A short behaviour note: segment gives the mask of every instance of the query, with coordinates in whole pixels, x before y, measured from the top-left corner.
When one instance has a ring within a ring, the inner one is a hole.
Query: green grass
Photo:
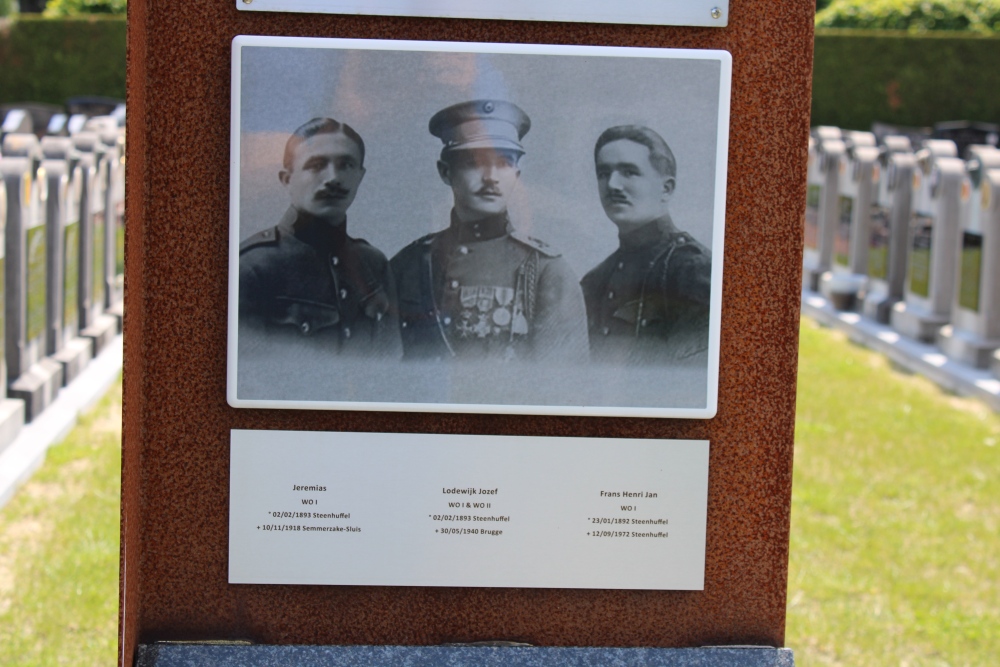
[[[950,397],[922,379],[892,371],[882,357],[847,343],[843,337],[806,321],[802,325],[787,631],[787,644],[794,649],[798,666],[989,666],[1000,661],[1000,417],[973,401]],[[116,657],[120,433],[120,384],[63,443],[51,448],[45,465],[0,513],[0,665],[111,665]]]
[[[976,402],[947,396],[924,379],[890,371],[885,360],[804,319],[801,334],[786,643],[795,650],[797,665],[975,666],[1000,664],[1000,417]]]
[[[0,666],[95,665],[114,665],[117,658],[117,642],[121,412],[121,387],[120,382],[62,443],[50,448],[45,464],[0,512]]]

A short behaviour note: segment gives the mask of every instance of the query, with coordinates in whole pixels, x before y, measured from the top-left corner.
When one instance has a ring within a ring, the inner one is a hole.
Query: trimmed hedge
[[[918,37],[905,32],[854,31],[817,28],[815,42],[812,124],[826,124],[855,129],[868,129],[874,120],[903,125],[929,125],[942,120],[971,120],[1000,123],[1000,37],[988,37],[967,33],[925,33]],[[23,18],[0,22],[0,104],[29,101],[63,104],[68,97],[85,94],[125,98],[125,46],[126,24],[124,17],[87,17],[66,19]]]
[[[125,99],[126,17],[84,17],[64,19],[51,19],[21,16],[13,20],[4,20],[0,26],[0,104],[29,101],[64,104],[67,98],[79,95],[96,95]]]
[[[960,31],[971,31],[988,34],[1000,32],[1000,0],[835,0],[827,7],[817,13],[816,27],[894,30],[906,30],[920,33],[937,30]]]
[[[973,33],[924,33],[918,37],[906,32],[857,31],[817,29],[815,38],[812,125],[825,124],[854,129],[868,129],[875,120],[900,125],[927,126],[939,121],[960,120],[1000,123],[1000,37],[977,35]]]

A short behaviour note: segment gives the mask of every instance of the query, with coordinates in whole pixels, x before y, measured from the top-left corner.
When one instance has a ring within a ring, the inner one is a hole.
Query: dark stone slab
[[[69,340],[60,351],[54,354],[52,358],[61,364],[63,369],[62,385],[67,386],[85,368],[92,358],[93,350],[92,340],[80,337]]]
[[[872,295],[866,298],[863,307],[863,314],[867,317],[881,324],[889,324],[891,319],[893,308],[900,299],[883,295]]]
[[[114,317],[109,315],[99,315],[91,325],[80,331],[80,337],[92,340],[92,356],[95,357],[114,339],[118,332],[118,324]]]
[[[485,646],[288,646],[228,644],[159,643],[139,646],[136,667],[194,667],[203,665],[217,667],[274,667],[292,665],[309,665],[313,667],[521,667],[540,667],[554,665],[562,667],[724,667],[795,667],[791,649],[766,647],[718,647],[673,649],[651,648],[612,648]]]
[[[44,358],[33,365],[13,382],[8,389],[7,393],[10,398],[24,400],[24,416],[26,423],[31,421],[55,400],[56,395],[63,385],[62,378],[62,365],[50,358]]]

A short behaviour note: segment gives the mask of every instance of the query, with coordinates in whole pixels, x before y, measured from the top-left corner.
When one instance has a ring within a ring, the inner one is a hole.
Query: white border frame
[[[275,37],[239,35],[232,41],[229,260],[227,356],[227,401],[233,408],[247,408],[450,413],[672,418],[712,419],[717,413],[727,174],[731,95],[732,57],[728,51],[711,50],[484,43]],[[241,118],[241,50],[244,46],[351,50],[391,50],[404,51],[515,54],[714,60],[720,62],[720,79],[712,247],[712,292],[710,312],[706,407],[702,408],[669,408],[601,406],[478,404],[340,401],[260,400],[239,399],[236,395],[238,372],[238,291],[239,275]]]
[[[608,3],[603,0],[576,0],[568,10],[568,4],[557,0],[505,0],[499,3],[482,0],[235,0],[236,8],[243,11],[289,12],[355,15],[389,15],[423,17],[543,21],[591,22],[599,23],[727,27],[729,14],[729,0],[628,0],[616,3]],[[717,11],[718,17],[712,15]]]

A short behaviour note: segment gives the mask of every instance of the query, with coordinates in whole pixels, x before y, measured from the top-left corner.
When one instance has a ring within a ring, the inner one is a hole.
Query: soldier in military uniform
[[[405,359],[461,359],[489,360],[534,359],[549,362],[575,362],[587,359],[585,308],[577,280],[565,260],[551,247],[516,230],[508,218],[508,201],[520,177],[519,161],[525,152],[520,142],[531,126],[528,116],[515,104],[497,100],[475,100],[451,106],[435,114],[429,122],[430,133],[445,143],[437,165],[441,180],[452,189],[454,204],[448,229],[421,238],[401,250],[391,261],[399,295],[399,318]]]
[[[331,355],[353,353],[399,358],[398,328],[395,319],[395,286],[386,255],[363,240],[348,236],[346,215],[365,173],[363,139],[349,126],[328,118],[316,118],[299,127],[288,140],[279,179],[288,192],[291,206],[278,224],[246,239],[240,246],[239,283],[240,353],[266,358],[298,359],[314,368]]]
[[[674,225],[667,208],[676,183],[676,161],[668,145],[655,131],[643,126],[616,126],[604,131],[594,146],[598,190],[605,213],[618,228],[619,248],[580,281],[586,301],[592,357],[597,361],[631,364],[658,362],[701,364],[707,363],[711,282],[711,251]]]

